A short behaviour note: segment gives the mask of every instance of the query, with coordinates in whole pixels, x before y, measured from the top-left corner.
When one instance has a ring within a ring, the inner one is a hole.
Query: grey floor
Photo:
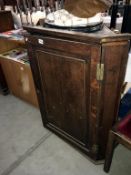
[[[55,175],[103,175],[107,174],[103,172],[103,165],[95,165],[88,160],[88,158],[76,150],[71,146],[52,133],[43,127],[39,111],[35,108],[10,95],[5,97],[0,94],[0,175]],[[123,147],[122,146],[118,146],[115,152],[111,169],[109,175],[131,175],[131,152]]]

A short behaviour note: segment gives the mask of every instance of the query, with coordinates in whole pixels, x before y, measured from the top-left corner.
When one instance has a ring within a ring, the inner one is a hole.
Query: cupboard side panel
[[[123,85],[126,68],[128,55],[129,45],[129,43],[127,42],[115,42],[113,43],[103,44],[102,55],[102,62],[104,63],[105,67],[104,78],[102,90],[101,101],[100,115],[101,117],[101,124],[100,122],[101,131],[99,136],[100,140],[99,139],[100,147],[100,156],[103,156],[99,158],[103,158],[105,157],[106,143],[107,145],[108,135],[109,131],[112,127],[117,118],[118,109],[121,95],[122,85]]]

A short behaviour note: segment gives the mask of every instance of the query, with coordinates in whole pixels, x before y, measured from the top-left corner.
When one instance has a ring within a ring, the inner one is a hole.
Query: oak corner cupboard
[[[126,34],[121,35],[117,35],[103,28],[103,31],[93,34],[89,34],[69,31],[36,27],[31,27],[27,26],[23,28],[26,29],[28,33],[26,37],[26,41],[34,79],[44,126],[48,128],[63,138],[67,140],[87,154],[95,162],[99,160],[104,159],[109,130],[117,119],[117,115],[121,93],[121,89],[124,79],[128,55],[129,43],[130,36]]]

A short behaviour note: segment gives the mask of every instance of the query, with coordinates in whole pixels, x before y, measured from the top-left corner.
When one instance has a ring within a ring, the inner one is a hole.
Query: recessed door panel
[[[58,127],[71,136],[80,141],[84,143],[88,142],[87,141],[88,123],[88,115],[89,101],[87,97],[89,92],[89,64],[87,60],[74,58],[72,57],[62,56],[58,54],[50,53],[42,51],[37,51],[37,59],[41,80],[43,94],[44,98],[47,117],[48,122]]]
[[[63,56],[62,69],[62,81],[61,79],[62,84],[63,102],[65,111],[64,116],[65,125],[64,126],[65,130],[71,135],[83,142],[86,142],[87,137],[88,111],[88,107],[90,107],[86,104],[89,104],[88,99],[87,101],[86,96],[88,92],[88,83],[90,82],[87,82],[88,78],[88,62],[87,64],[85,60],[83,60],[72,58],[64,58]]]

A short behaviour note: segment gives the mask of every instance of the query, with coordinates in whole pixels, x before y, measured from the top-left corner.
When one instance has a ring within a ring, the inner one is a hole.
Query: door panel
[[[47,116],[48,121],[63,130],[70,135],[81,142],[86,143],[87,141],[87,136],[88,112],[89,102],[87,101],[86,96],[88,92],[88,85],[89,81],[88,77],[89,65],[85,60],[73,58],[73,57],[62,56],[58,54],[55,54],[42,51],[37,51],[37,58],[40,74],[41,79],[44,98],[45,100]]]
[[[62,73],[62,88],[64,105],[65,109],[64,118],[64,128],[68,133],[81,141],[85,142],[86,141],[87,125],[87,115],[86,97],[86,83],[87,85],[86,78],[86,70],[88,66],[85,61],[86,60],[81,60],[73,58],[64,58],[63,56]]]

